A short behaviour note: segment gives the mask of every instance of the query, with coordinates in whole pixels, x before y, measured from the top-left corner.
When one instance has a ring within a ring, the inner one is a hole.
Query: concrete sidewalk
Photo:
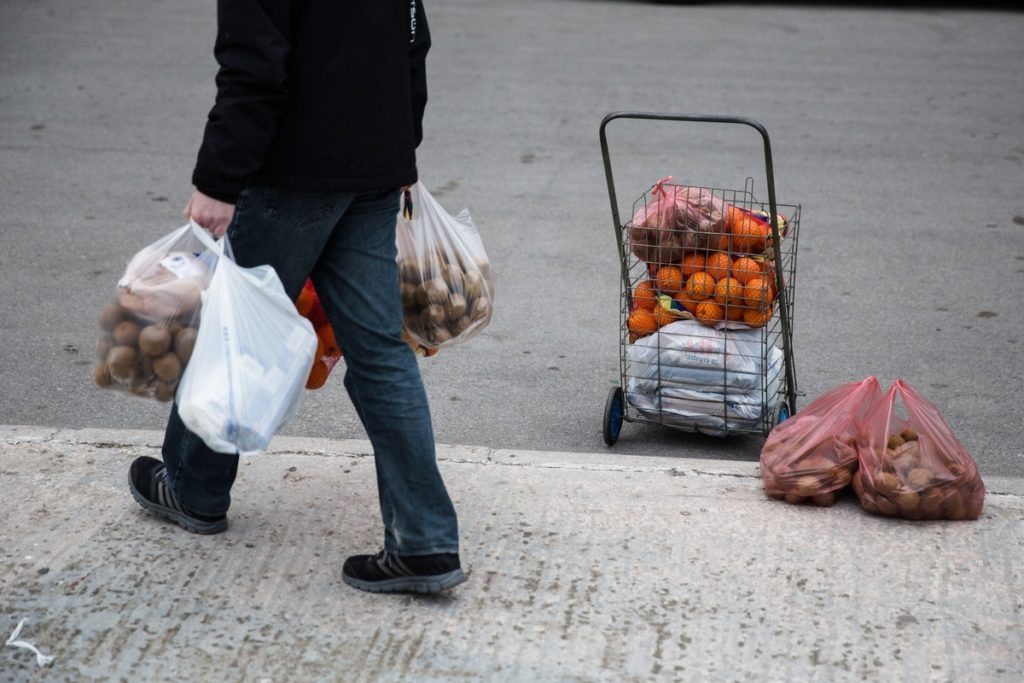
[[[42,670],[29,650],[0,646],[0,681],[705,681],[1020,681],[1024,675],[1024,480],[988,478],[984,515],[977,522],[913,523],[868,516],[851,495],[830,509],[799,508],[765,498],[755,463],[630,456],[622,453],[576,454],[439,446],[442,469],[460,512],[468,583],[440,597],[376,596],[349,589],[339,577],[345,555],[378,549],[380,533],[372,459],[367,442],[277,438],[270,453],[242,462],[229,531],[216,537],[196,537],[141,511],[126,490],[127,465],[139,454],[159,455],[160,433],[0,426],[0,644],[25,619],[20,637],[56,659]]]

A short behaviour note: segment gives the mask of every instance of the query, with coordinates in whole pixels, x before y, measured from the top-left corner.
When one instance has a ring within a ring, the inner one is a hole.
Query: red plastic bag
[[[863,508],[869,512],[913,520],[924,519],[978,519],[983,508],[985,488],[975,462],[953,434],[951,429],[934,406],[902,379],[897,379],[884,398],[864,419],[857,442],[859,468],[853,479],[853,486]],[[900,418],[896,413],[899,398],[906,410],[907,419]]]
[[[780,423],[768,436],[760,456],[760,470],[766,493],[773,498],[783,498],[792,504],[813,503],[820,506],[830,506],[835,502],[840,491],[849,485],[858,463],[856,451],[856,419],[865,415],[883,396],[876,378],[872,376],[861,381],[841,385],[818,397],[794,416]]]
[[[632,252],[640,259],[652,266],[679,263],[687,250],[706,250],[717,246],[724,231],[726,203],[709,189],[668,184],[672,177],[666,177],[658,181],[650,192],[651,200],[639,208],[629,223],[629,240]]]

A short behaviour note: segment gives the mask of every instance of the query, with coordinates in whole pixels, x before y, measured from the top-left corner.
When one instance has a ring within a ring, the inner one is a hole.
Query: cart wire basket
[[[793,300],[801,206],[776,202],[769,136],[763,125],[749,118],[633,112],[607,114],[600,127],[600,139],[621,269],[619,317],[619,380],[606,399],[603,430],[607,446],[617,442],[623,422],[643,422],[718,436],[740,433],[767,435],[778,424],[796,412],[797,391],[792,345]],[[763,138],[767,184],[767,202],[755,196],[753,179],[747,178],[742,190],[676,183],[663,177],[634,202],[630,216],[623,221],[618,209],[606,131],[607,124],[618,118],[738,124],[755,128]]]

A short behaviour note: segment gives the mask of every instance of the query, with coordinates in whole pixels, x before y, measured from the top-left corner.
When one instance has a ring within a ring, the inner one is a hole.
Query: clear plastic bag
[[[469,340],[489,324],[493,313],[494,285],[490,263],[478,232],[466,209],[455,218],[448,214],[421,183],[417,183],[405,193],[398,222],[396,239],[405,332],[414,342],[428,349],[437,349]]]
[[[985,488],[974,460],[956,438],[936,408],[902,379],[897,379],[885,396],[863,420],[857,442],[858,469],[853,478],[853,486],[863,509],[869,512],[908,519],[951,520],[978,519],[984,504]],[[908,417],[902,419],[896,412],[901,401]]]
[[[101,309],[98,318],[100,328],[94,368],[94,381],[101,387],[124,391],[128,394],[167,402],[173,399],[181,376],[190,359],[199,324],[202,293],[208,286],[219,256],[207,247],[204,241],[205,230],[193,224],[186,224],[147,246],[134,255],[118,283],[114,298]]]
[[[220,258],[204,296],[200,327],[191,361],[185,370],[177,396],[179,413],[185,425],[215,451],[251,455],[265,450],[274,434],[300,407],[304,389],[317,349],[317,336],[310,321],[301,315],[287,295],[275,270],[269,264],[245,269],[229,258]],[[215,243],[209,235],[204,235],[209,248],[229,254],[226,237]]]
[[[760,472],[767,495],[795,504],[812,503],[821,506],[833,505],[841,491],[849,485],[858,464],[856,449],[856,422],[882,399],[882,391],[877,379],[872,376],[861,381],[843,384],[821,395],[793,416],[775,427],[766,440],[760,455]]]

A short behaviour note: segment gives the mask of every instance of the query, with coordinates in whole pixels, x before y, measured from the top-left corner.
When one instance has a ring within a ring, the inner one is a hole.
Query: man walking
[[[196,188],[185,210],[187,215],[216,236],[227,234],[239,265],[272,264],[293,301],[311,277],[345,357],[344,385],[373,446],[384,535],[381,553],[349,557],[341,570],[346,584],[374,592],[437,592],[466,580],[459,561],[457,517],[436,463],[431,417],[415,354],[402,337],[402,311],[396,262],[395,232],[400,189],[417,181],[415,150],[421,140],[426,94],[425,57],[431,42],[421,0],[218,0],[218,34],[214,50],[219,65],[216,101],[209,115],[192,180]],[[145,508],[195,533],[212,534],[226,530],[231,488],[237,473],[238,455],[213,452],[183,425],[175,405],[171,411],[162,451],[163,462],[143,456],[132,464],[128,478],[133,496]]]

